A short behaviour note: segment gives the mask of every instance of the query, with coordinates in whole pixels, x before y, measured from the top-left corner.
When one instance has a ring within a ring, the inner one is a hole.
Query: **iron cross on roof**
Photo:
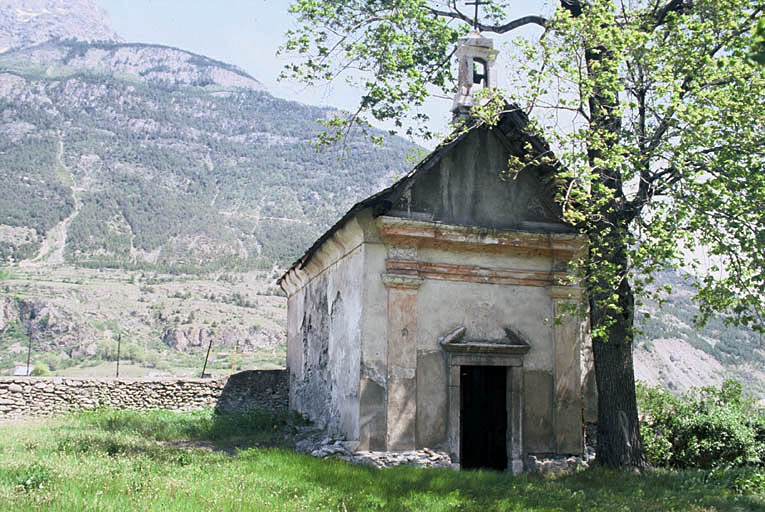
[[[488,5],[492,2],[487,1],[477,0],[469,1],[464,3],[467,5],[475,5],[475,11],[473,25],[475,30],[478,31],[478,22],[479,6]]]

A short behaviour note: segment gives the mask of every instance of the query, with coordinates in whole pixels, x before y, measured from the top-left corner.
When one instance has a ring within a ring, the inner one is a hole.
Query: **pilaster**
[[[423,280],[419,275],[386,273],[381,276],[387,290],[388,334],[387,359],[387,450],[398,451],[415,449],[416,419],[416,378],[417,292]]]
[[[552,286],[550,288],[556,322],[553,333],[554,341],[554,376],[553,423],[555,450],[557,454],[582,454],[584,447],[582,424],[582,414],[583,402],[581,394],[581,360],[582,342],[579,326],[580,319],[570,309],[581,300],[581,289],[569,286]]]

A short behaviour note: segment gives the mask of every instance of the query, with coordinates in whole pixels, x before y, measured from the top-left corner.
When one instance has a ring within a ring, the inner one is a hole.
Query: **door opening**
[[[460,377],[461,398],[460,405],[460,460],[462,468],[487,468],[499,470],[507,470],[507,393],[506,382],[507,368],[503,366],[460,366]]]

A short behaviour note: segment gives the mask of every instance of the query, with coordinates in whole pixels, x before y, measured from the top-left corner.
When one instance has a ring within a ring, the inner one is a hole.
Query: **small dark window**
[[[486,85],[486,75],[487,63],[484,59],[478,58],[473,58],[473,83],[479,85]]]

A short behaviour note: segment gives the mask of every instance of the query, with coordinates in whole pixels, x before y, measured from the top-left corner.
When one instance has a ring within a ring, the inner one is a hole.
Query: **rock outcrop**
[[[67,39],[71,38],[88,41],[99,40],[122,41],[121,37],[111,28],[106,11],[91,0],[0,0],[0,52],[13,48],[31,46],[52,39]]]
[[[230,347],[239,344],[239,350],[244,351],[255,349],[274,349],[284,342],[279,333],[254,326],[246,327],[229,326],[217,329],[211,329],[205,326],[189,325],[166,328],[163,337],[163,342],[170,347],[182,351],[186,351],[192,348],[207,347],[212,339],[214,346],[225,346]]]

